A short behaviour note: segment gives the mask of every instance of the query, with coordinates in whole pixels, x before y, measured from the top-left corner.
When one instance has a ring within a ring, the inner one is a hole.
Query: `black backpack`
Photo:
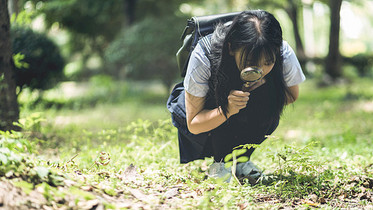
[[[241,13],[239,12],[232,12],[234,13],[229,13],[213,15],[205,16],[193,17],[187,21],[187,24],[183,32],[181,37],[182,45],[176,54],[177,64],[183,78],[186,73],[187,67],[191,53],[197,44],[200,39],[209,34],[210,34],[214,31],[215,27],[218,23],[226,23],[233,20],[234,17]]]
[[[186,163],[196,159],[201,159],[207,155],[203,153],[204,147],[209,135],[207,132],[195,135],[190,132],[187,127],[185,105],[185,94],[183,82],[179,82],[173,89],[167,101],[167,109],[170,111],[173,125],[178,129],[178,134],[180,157],[180,163]],[[204,37],[207,39],[209,34],[210,34],[214,31],[215,27],[218,23],[227,23],[240,13],[235,13],[231,13],[215,15],[195,17],[189,19],[181,37],[183,44],[176,54],[177,62],[182,77],[184,77],[186,73],[187,67],[191,53],[200,39],[202,39],[201,48],[206,44]]]

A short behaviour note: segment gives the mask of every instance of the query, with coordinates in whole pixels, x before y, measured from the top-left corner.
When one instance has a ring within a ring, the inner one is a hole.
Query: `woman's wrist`
[[[223,111],[220,105],[218,108],[218,110],[219,114],[225,118],[226,119],[228,119],[232,116],[229,111],[227,111],[226,116],[225,116]]]

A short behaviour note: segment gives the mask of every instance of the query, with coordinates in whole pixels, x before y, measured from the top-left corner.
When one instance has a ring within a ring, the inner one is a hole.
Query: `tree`
[[[285,1],[281,0],[252,0],[254,1],[250,1],[250,6],[255,5],[261,7],[268,7],[274,9],[281,9],[285,11],[289,17],[292,23],[293,27],[293,33],[295,41],[296,47],[296,53],[301,63],[304,63],[305,59],[305,55],[304,48],[301,36],[300,35],[300,25],[298,19],[299,21],[299,12],[303,8],[303,4],[301,0],[289,0]]]
[[[121,29],[126,21],[125,8],[126,10],[125,0],[69,0],[22,0],[23,5],[27,2],[32,3],[33,7],[37,14],[41,14],[44,16],[47,30],[55,26],[68,32],[70,39],[68,43],[64,46],[70,56],[73,57],[78,55],[81,59],[83,66],[83,70],[89,70],[86,64],[91,56],[103,57],[104,50],[109,43],[114,39],[116,35]],[[132,4],[127,5],[129,10],[132,6]],[[91,74],[87,71],[85,73]]]
[[[339,49],[340,31],[340,13],[342,2],[342,0],[330,0],[329,3],[329,7],[331,12],[330,19],[330,23],[329,46],[329,51],[326,59],[325,66],[325,72],[334,80],[342,76],[342,60]]]
[[[12,123],[18,121],[19,117],[19,108],[17,100],[15,79],[14,72],[14,65],[12,59],[12,55],[10,35],[10,23],[8,9],[8,0],[0,0],[0,130],[7,130],[16,129],[16,125],[15,127]]]

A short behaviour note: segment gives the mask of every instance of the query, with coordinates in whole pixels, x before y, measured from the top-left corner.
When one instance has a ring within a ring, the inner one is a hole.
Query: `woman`
[[[225,156],[238,146],[248,144],[260,144],[265,140],[265,136],[271,134],[276,128],[285,105],[292,103],[297,99],[299,92],[298,84],[306,80],[298,61],[292,49],[282,38],[282,30],[279,23],[272,14],[259,10],[241,12],[229,26],[218,25],[213,34],[203,38],[192,52],[184,82],[185,91],[181,91],[178,102],[182,106],[185,102],[186,121],[187,129],[191,134],[179,127],[179,142],[181,162],[187,162],[197,159],[213,156],[216,162],[212,167],[213,174],[220,176],[229,173],[229,169],[225,169],[222,162]],[[253,67],[260,68],[263,73],[262,79],[258,81],[246,92],[241,90],[243,83],[240,77],[240,72],[247,67]],[[258,172],[249,161],[237,165],[237,176],[246,176]],[[242,154],[249,158],[254,150],[253,148]]]

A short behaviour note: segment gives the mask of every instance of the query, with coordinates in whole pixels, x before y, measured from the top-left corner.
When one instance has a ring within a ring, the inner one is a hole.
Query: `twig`
[[[233,159],[232,170],[231,169],[232,176],[237,183],[241,186],[242,186],[236,175],[237,160],[236,157],[235,151],[232,152]]]
[[[68,162],[72,162],[73,160],[74,159],[80,154],[78,153],[72,157]]]

